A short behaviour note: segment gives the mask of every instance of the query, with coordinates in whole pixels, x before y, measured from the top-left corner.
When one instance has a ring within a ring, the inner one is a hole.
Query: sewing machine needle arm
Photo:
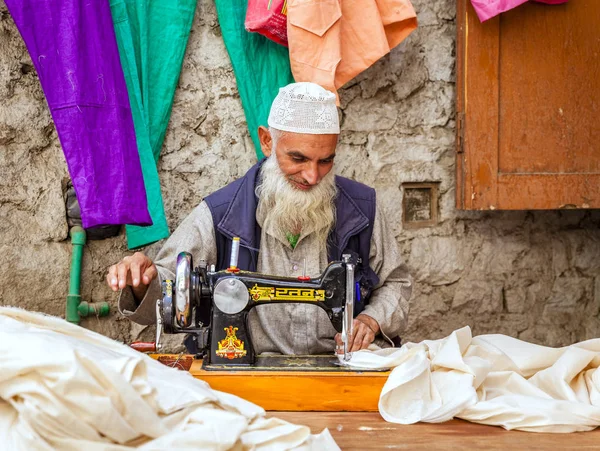
[[[351,358],[351,353],[349,349],[350,339],[352,338],[353,330],[353,313],[355,290],[354,264],[350,262],[350,255],[343,255],[343,260],[346,265],[346,293],[344,313],[343,319],[342,338],[344,346],[344,361],[349,361]]]
[[[162,344],[160,342],[161,335],[163,327],[162,326],[162,300],[158,299],[156,303],[156,331],[155,348],[157,352],[162,348]]]

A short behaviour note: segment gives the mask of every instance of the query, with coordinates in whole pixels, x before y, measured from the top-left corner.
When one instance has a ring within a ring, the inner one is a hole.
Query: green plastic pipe
[[[81,317],[86,317],[91,314],[99,316],[105,316],[109,314],[110,309],[107,302],[98,303],[97,305],[81,301],[80,287],[81,277],[81,268],[83,253],[83,249],[86,243],[86,234],[84,229],[79,226],[75,226],[70,229],[71,242],[73,246],[70,273],[69,288],[69,292],[67,296],[66,313],[66,317],[67,321],[77,324],[79,324]]]

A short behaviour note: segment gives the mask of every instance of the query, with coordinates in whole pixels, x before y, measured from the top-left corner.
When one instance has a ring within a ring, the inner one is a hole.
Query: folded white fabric
[[[312,450],[340,450],[327,430],[318,435],[311,435],[308,427],[295,425],[273,418],[266,419],[264,409],[238,397],[211,389],[207,383],[193,378],[189,373],[169,368],[115,341],[57,318],[13,308],[0,307],[0,449],[5,450],[155,450],[175,449],[180,450],[285,450],[289,449]]]
[[[503,335],[484,335],[472,338],[470,327],[463,327],[444,339],[407,344],[398,349],[385,349],[377,351],[361,351],[353,353],[350,365],[363,368],[393,368],[380,396],[379,410],[384,419],[390,422],[405,424],[420,422],[440,422],[455,418],[512,429],[536,432],[565,432],[588,431],[600,426],[600,374],[597,370],[600,360],[600,339],[590,340],[562,348],[550,348],[529,343]]]

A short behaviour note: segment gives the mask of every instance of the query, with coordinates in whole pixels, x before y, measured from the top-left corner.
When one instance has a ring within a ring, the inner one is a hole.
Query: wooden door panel
[[[498,193],[497,208],[505,210],[589,208],[595,208],[594,205],[598,206],[598,188],[600,184],[600,174],[537,174],[533,175],[513,174],[499,174],[498,181]]]
[[[458,32],[457,111],[459,119],[457,173],[457,206],[466,209],[519,209],[600,208],[600,128],[597,124],[600,117],[600,12],[596,0],[577,0],[558,6],[529,3],[481,24],[468,0],[458,0]]]
[[[552,173],[600,171],[600,158],[593,158],[600,140],[598,97],[600,90],[600,60],[598,56],[600,32],[600,9],[596,3],[593,8],[589,1],[577,0],[568,5],[550,6],[530,2],[500,16],[499,123],[500,127],[499,170],[504,173],[548,172]]]

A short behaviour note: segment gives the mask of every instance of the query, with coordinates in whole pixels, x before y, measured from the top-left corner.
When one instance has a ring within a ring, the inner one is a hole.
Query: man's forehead
[[[316,135],[295,133],[287,132],[285,138],[280,139],[277,145],[277,150],[293,156],[298,155],[311,159],[328,159],[334,157],[337,145],[337,141],[338,135]]]
[[[279,141],[285,141],[286,144],[303,143],[327,143],[331,144],[332,143],[337,144],[337,142],[339,135],[335,134],[313,134],[290,132],[283,132],[279,131]]]

